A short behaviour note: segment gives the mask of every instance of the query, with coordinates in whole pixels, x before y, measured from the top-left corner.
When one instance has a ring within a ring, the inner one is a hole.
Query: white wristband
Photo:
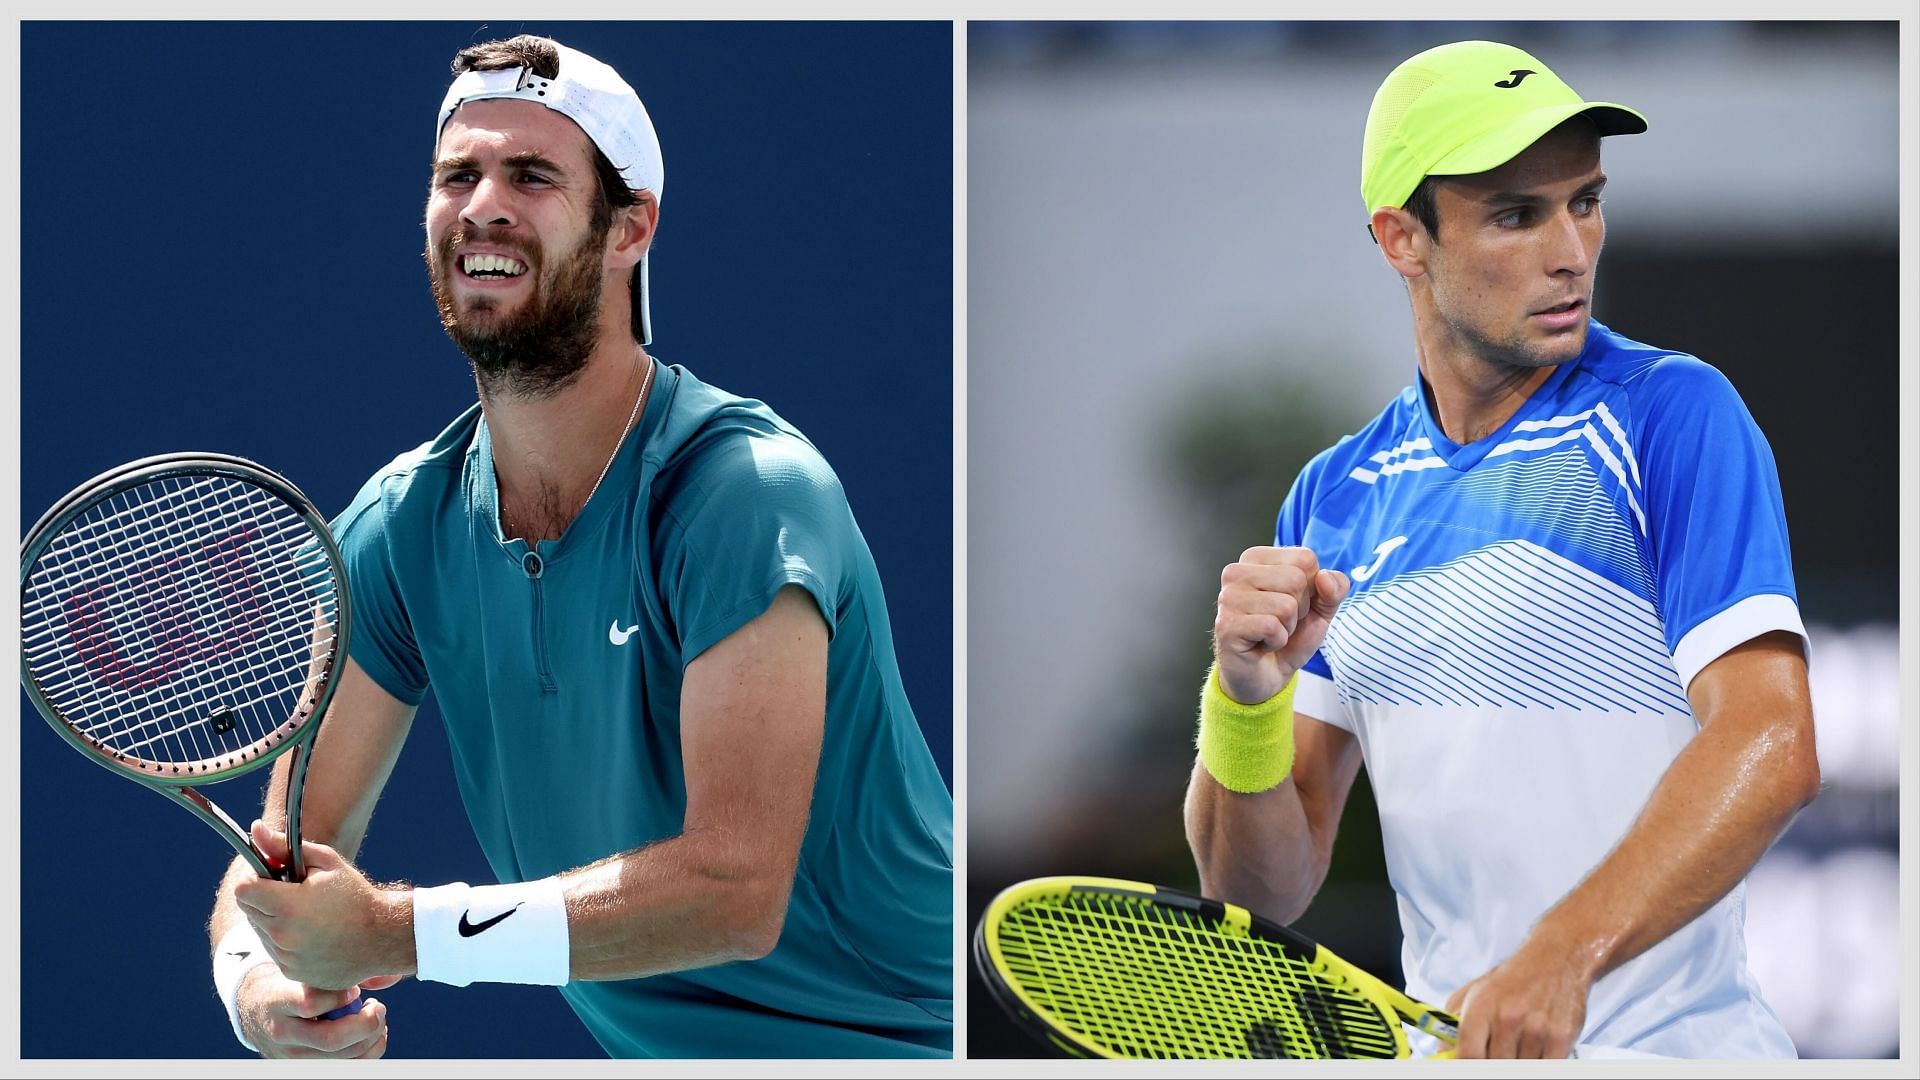
[[[461,986],[480,981],[563,986],[570,977],[570,942],[563,888],[551,878],[531,882],[475,887],[463,883],[413,890],[413,927],[416,950],[416,978]]]
[[[250,923],[243,918],[223,936],[214,951],[213,975],[217,991],[224,1004],[236,1038],[246,1049],[257,1053],[258,1049],[245,1035],[238,1012],[237,995],[240,984],[249,971],[260,964],[273,962]]]

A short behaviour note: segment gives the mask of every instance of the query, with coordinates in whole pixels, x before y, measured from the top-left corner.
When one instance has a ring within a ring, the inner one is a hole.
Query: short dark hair
[[[460,50],[451,62],[452,71],[457,76],[468,71],[491,71],[525,67],[544,79],[558,78],[560,58],[556,43],[550,39],[534,35],[523,34],[512,38],[479,43]],[[592,232],[602,235],[609,228],[614,210],[637,205],[642,199],[629,187],[621,173],[589,137],[587,143],[597,182],[597,195],[591,219]],[[641,299],[633,288],[632,331],[638,341],[641,334]]]
[[[1434,241],[1438,242],[1438,221],[1435,195],[1434,176],[1424,177],[1399,208],[1413,215]],[[1368,233],[1377,245],[1379,240],[1370,221],[1367,226]]]
[[[1435,195],[1435,177],[1429,176],[1423,178],[1403,204],[1401,208],[1415,217],[1425,229],[1432,239],[1437,243],[1439,225]]]

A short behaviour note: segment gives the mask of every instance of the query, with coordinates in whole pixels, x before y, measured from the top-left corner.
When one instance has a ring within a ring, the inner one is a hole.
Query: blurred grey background
[[[1894,23],[972,23],[968,31],[968,769],[969,926],[999,887],[1041,873],[1091,873],[1194,887],[1179,816],[1220,568],[1248,545],[1271,542],[1274,513],[1306,458],[1363,423],[1414,376],[1407,298],[1367,237],[1357,178],[1362,130],[1373,90],[1398,61],[1444,41],[1491,37],[1531,51],[1590,100],[1620,101],[1649,115],[1649,133],[1605,141],[1607,238],[1594,314],[1631,337],[1694,353],[1727,373],[1768,435],[1779,461],[1803,610],[1814,638],[1813,686],[1826,790],[1749,878],[1750,967],[1806,1057],[1881,1057],[1898,1052],[1897,596],[1898,40]],[[1363,966],[1396,978],[1399,933],[1365,781],[1349,805],[1328,886],[1298,926]],[[1010,1029],[970,975],[969,1056],[1035,1056],[1038,1047]]]

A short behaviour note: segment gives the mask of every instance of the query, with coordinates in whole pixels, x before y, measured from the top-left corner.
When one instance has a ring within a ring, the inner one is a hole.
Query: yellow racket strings
[[[1366,997],[1279,943],[1252,936],[1193,911],[1156,904],[1144,897],[1078,891],[1021,903],[1007,913],[999,929],[1001,958],[1012,981],[1054,1022],[1119,1057],[1151,1059],[1394,1057],[1401,1051],[1396,1029]]]

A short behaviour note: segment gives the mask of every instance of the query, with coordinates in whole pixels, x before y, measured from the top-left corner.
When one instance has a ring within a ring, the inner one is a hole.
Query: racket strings
[[[1026,964],[1019,963],[1020,947],[1009,948],[1010,935],[1003,929],[1002,950],[1035,994],[1064,1023],[1128,1057],[1220,1057],[1233,1051],[1216,1040],[1233,1025],[1236,1001],[1247,999],[1233,972],[1213,963],[1191,934],[1153,918],[1140,919],[1126,906],[1104,900],[1071,914],[1049,912],[1031,928],[1040,932],[1026,936]],[[1081,942],[1064,936],[1091,930],[1099,936],[1101,942]],[[1183,1019],[1179,1010],[1192,1010]]]
[[[278,626],[268,625],[267,603],[286,603],[272,594],[289,595],[288,583],[278,582],[266,595],[240,596],[252,609],[222,616],[220,605],[235,598],[205,595],[223,585],[202,575],[197,587],[184,589],[177,573],[160,585],[166,605],[157,612],[161,632],[144,640],[126,632],[128,612],[100,611],[94,605],[68,603],[69,634],[81,652],[81,664],[67,663],[67,679],[48,678],[47,689],[62,699],[66,714],[93,737],[116,740],[121,750],[138,751],[169,731],[165,718],[210,681],[218,685],[219,696],[232,706],[244,707],[275,696],[297,683],[287,663],[287,652],[329,646],[325,628],[312,644],[301,641],[315,631],[302,620],[278,619]],[[111,717],[128,717],[127,706],[143,695],[153,700],[143,703],[159,715],[113,722],[96,720],[103,707],[114,706]],[[239,736],[248,741],[265,734],[275,723],[249,723]],[[183,612],[196,607],[214,612],[189,624]],[[147,739],[130,738],[148,732]]]
[[[251,663],[228,653],[221,668],[204,662],[187,671],[170,670],[170,662],[130,683],[126,678],[87,679],[100,673],[97,655],[94,670],[72,669],[79,679],[49,680],[48,687],[76,728],[131,754],[143,751],[166,736],[198,730],[181,725],[212,721],[218,730],[239,730],[236,739],[251,741],[270,731],[278,719],[253,719],[247,710],[301,684],[285,663],[267,664],[257,659],[270,653],[258,652]],[[299,631],[289,627],[281,636],[287,640],[261,642],[268,648],[292,648]],[[179,719],[181,706],[204,700],[210,709],[203,717],[191,712]],[[109,671],[123,671],[126,665],[117,655],[107,667]],[[323,652],[331,647],[323,634],[314,645]],[[99,719],[100,710],[116,705],[108,720]],[[212,696],[200,693],[210,682],[218,691]],[[196,744],[200,750],[211,748],[204,738]],[[174,758],[194,756],[180,751]],[[148,701],[136,701],[143,691]],[[89,632],[105,638],[97,628]],[[165,682],[164,692],[154,693]],[[130,712],[128,706],[144,706]]]
[[[84,668],[69,668],[76,678],[51,680],[47,689],[75,728],[121,752],[151,756],[155,744],[180,735],[193,735],[192,745],[173,747],[160,756],[173,760],[202,759],[264,738],[277,727],[288,710],[265,709],[286,693],[304,687],[297,663],[273,652],[310,647],[299,643],[300,629],[288,626],[277,638],[260,642],[261,649],[249,654],[225,655],[222,667],[205,660],[186,670],[162,670],[130,683],[123,679],[99,679]],[[311,644],[323,666],[332,645],[324,632]],[[212,738],[231,731],[230,739]]]
[[[69,562],[58,557],[81,547],[98,547],[102,537],[128,536],[137,520],[150,522],[160,513],[175,512],[175,524],[191,523],[194,518],[210,519],[222,509],[238,501],[227,477],[175,477],[153,481],[142,487],[110,497],[65,526],[47,545],[46,552],[57,561]],[[173,537],[155,533],[148,537],[156,547]],[[132,551],[131,547],[122,546],[120,550]],[[140,526],[145,531],[151,526]]]
[[[1019,988],[1057,1023],[1124,1057],[1160,1059],[1273,1057],[1300,1058],[1397,1056],[1396,1022],[1338,977],[1284,944],[1231,929],[1198,912],[1156,904],[1147,898],[1096,892],[1077,892],[1028,902],[1008,912],[998,931],[1002,959]]]
[[[23,647],[34,682],[71,727],[117,752],[161,762],[201,764],[261,743],[285,725],[312,676],[332,662],[338,598],[330,564],[305,519],[272,494],[233,477],[200,477],[155,479],[89,507],[63,528],[35,564],[23,593]]]
[[[186,485],[170,477],[103,502],[100,507],[125,505],[121,510],[96,517],[83,516],[66,526],[49,544],[35,567],[33,582],[50,589],[77,590],[82,584],[97,584],[111,575],[101,573],[103,567],[129,572],[136,568],[148,569],[189,554],[216,541],[221,531],[234,532],[259,522],[262,505],[272,508],[269,495],[229,480],[223,489],[216,480],[199,480]],[[123,607],[146,599],[137,591],[123,594],[118,602]],[[29,638],[52,641],[54,626],[45,625]],[[305,536],[305,526],[295,518],[291,524]]]
[[[230,499],[221,518],[201,516],[190,526],[197,531],[189,544],[180,543],[176,532],[165,547],[152,543],[136,548],[117,536],[82,548],[71,543],[52,546],[36,580],[65,593],[66,625],[47,619],[31,653],[37,657],[52,655],[79,637],[83,648],[96,637],[95,650],[105,651],[114,644],[104,632],[107,627],[124,628],[130,619],[143,618],[150,624],[127,643],[130,658],[113,648],[114,665],[104,672],[110,683],[145,680],[167,673],[143,667],[140,653],[178,658],[183,643],[174,639],[186,630],[186,611],[224,612],[230,622],[251,612],[256,625],[245,628],[253,633],[268,604],[289,602],[289,585],[299,588],[299,581],[264,582],[251,572],[257,564],[271,568],[286,563],[287,549],[302,544],[311,537],[303,522],[289,514],[274,523],[285,536],[255,538],[261,521],[257,504],[237,505]],[[325,571],[324,557],[315,549],[305,556],[310,569]],[[227,646],[200,650],[217,654],[236,644],[230,634],[216,639]],[[60,566],[80,569],[72,573],[44,573]],[[133,575],[132,587],[114,587],[120,579]],[[245,573],[238,588],[231,580]]]

